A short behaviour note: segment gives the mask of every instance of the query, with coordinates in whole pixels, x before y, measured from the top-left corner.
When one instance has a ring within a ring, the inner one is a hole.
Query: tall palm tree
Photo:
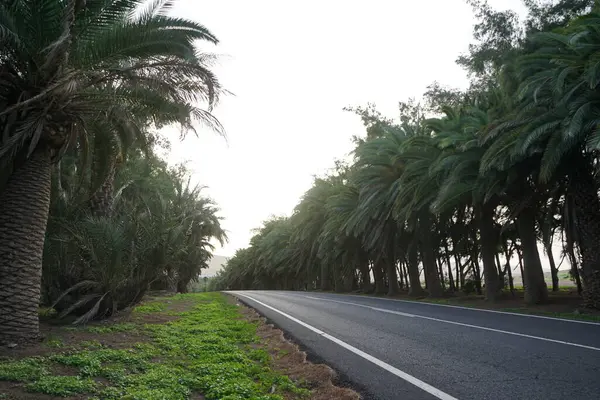
[[[295,261],[298,263],[303,263],[307,266],[312,266],[316,264],[321,269],[318,273],[320,286],[321,290],[330,290],[332,281],[332,271],[326,263],[320,261],[317,254],[319,244],[318,239],[325,223],[327,214],[326,203],[334,187],[333,181],[325,179],[315,179],[314,186],[306,192],[295,209],[291,219],[296,227],[294,234],[294,242],[300,245],[298,249],[303,257]]]
[[[344,273],[351,274],[358,270],[360,277],[360,288],[365,292],[370,292],[372,288],[369,267],[369,255],[362,244],[366,242],[366,237],[347,230],[346,227],[357,211],[360,198],[358,188],[349,181],[338,183],[336,192],[326,202],[327,218],[321,235],[323,239],[319,247],[319,254],[321,259],[326,260],[330,254],[334,254],[341,259],[342,266],[346,266]]]
[[[104,112],[109,112],[115,104],[124,105],[125,116],[118,125],[107,127],[106,132],[127,128],[121,123],[131,121],[138,111],[154,110],[153,116],[185,105],[196,116],[205,116],[206,112],[195,107],[193,102],[205,100],[213,101],[220,89],[214,75],[204,66],[203,57],[196,49],[195,40],[202,40],[216,43],[217,39],[203,26],[187,20],[165,16],[170,2],[145,2],[137,0],[105,0],[86,3],[74,0],[42,0],[34,2],[14,1],[0,4],[0,128],[3,133],[0,143],[0,160],[3,169],[11,172],[0,196],[0,336],[0,343],[34,339],[39,334],[37,311],[40,295],[41,259],[50,198],[51,166],[69,147],[87,148],[89,127]],[[136,84],[120,85],[122,81]]]
[[[360,190],[359,206],[355,217],[351,220],[354,226],[354,231],[359,233],[367,239],[364,245],[367,250],[376,257],[376,261],[382,260],[391,285],[388,291],[392,295],[398,291],[397,284],[396,262],[397,258],[395,250],[400,237],[400,233],[412,213],[400,215],[395,210],[401,202],[400,196],[403,191],[408,190],[404,183],[407,162],[403,154],[404,143],[410,138],[411,132],[401,128],[393,129],[389,128],[382,136],[371,139],[360,145],[356,151],[356,170],[352,178]],[[414,263],[409,263],[409,271],[411,286],[410,293],[415,296],[422,295],[422,290],[420,283],[418,265]],[[428,285],[431,295],[436,296],[441,295],[441,287],[438,278],[431,275],[431,270],[426,269],[426,273],[432,278]],[[374,264],[374,270],[377,271],[381,266]],[[405,243],[407,251],[409,244]],[[429,250],[421,249],[423,253]],[[417,239],[416,235],[413,240]]]
[[[556,187],[566,187],[565,196],[570,199],[578,244],[581,250],[584,287],[584,302],[591,307],[600,308],[600,203],[597,184],[593,176],[600,142],[600,132],[597,128],[599,122],[600,102],[598,95],[599,78],[597,65],[598,49],[600,38],[598,30],[600,11],[596,10],[588,15],[578,18],[566,27],[534,35],[531,40],[531,52],[521,57],[519,67],[521,83],[519,105],[514,113],[508,116],[506,121],[490,132],[491,137],[499,135],[496,148],[491,148],[492,158],[506,158],[507,153],[513,164],[527,160],[537,160],[537,181],[549,191]],[[498,156],[500,147],[510,151]]]
[[[477,129],[468,129],[468,120],[476,116],[478,110],[466,111],[460,108],[456,110],[447,107],[443,109],[446,116],[441,119],[427,121],[438,138],[438,146],[441,150],[437,159],[431,166],[429,171],[441,184],[431,205],[432,212],[441,213],[448,212],[465,205],[472,207],[477,221],[481,244],[481,251],[486,289],[485,294],[487,300],[495,301],[500,291],[500,284],[494,258],[498,239],[494,234],[494,218],[497,203],[485,200],[486,191],[482,186],[490,181],[479,177],[479,160],[483,151],[478,145]]]

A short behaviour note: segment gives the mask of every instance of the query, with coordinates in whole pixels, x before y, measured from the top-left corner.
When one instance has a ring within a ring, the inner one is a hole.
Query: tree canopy
[[[395,294],[404,289],[413,295],[443,296],[445,292],[481,292],[492,302],[513,288],[512,269],[521,266],[526,303],[544,303],[549,297],[538,247],[543,248],[550,260],[553,290],[558,290],[558,270],[551,250],[554,239],[561,236],[564,255],[570,259],[572,279],[577,282],[586,307],[600,308],[600,206],[598,186],[600,104],[598,100],[600,31],[600,8],[591,0],[523,1],[529,13],[522,20],[513,11],[496,11],[484,1],[470,0],[477,20],[474,29],[474,41],[457,62],[469,73],[471,85],[465,90],[450,89],[436,82],[429,87],[421,102],[400,103],[399,119],[384,118],[373,105],[348,109],[361,116],[367,135],[358,139],[351,163],[339,163],[333,171],[315,180],[290,216],[268,220],[252,239],[249,247],[238,251],[217,279],[221,289],[327,289]]]

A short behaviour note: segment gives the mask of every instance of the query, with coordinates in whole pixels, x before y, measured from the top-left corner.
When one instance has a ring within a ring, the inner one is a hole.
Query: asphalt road
[[[559,400],[600,399],[600,324],[578,322],[462,308],[359,296],[301,292],[265,291],[231,292],[266,317],[300,343],[308,352],[332,367],[361,391],[366,399],[391,400],[396,399],[411,400],[452,399],[469,400],[494,399]]]

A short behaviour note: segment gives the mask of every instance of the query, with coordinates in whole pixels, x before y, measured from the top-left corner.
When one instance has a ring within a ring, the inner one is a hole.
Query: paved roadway
[[[266,317],[291,336],[312,354],[331,366],[360,390],[365,399],[390,400],[454,400],[510,399],[537,400],[579,400],[600,399],[600,324],[430,304],[360,296],[302,292],[266,291],[240,291],[231,293]]]

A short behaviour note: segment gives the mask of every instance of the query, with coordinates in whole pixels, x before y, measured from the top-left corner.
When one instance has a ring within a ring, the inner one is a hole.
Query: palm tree
[[[391,286],[388,291],[391,295],[397,293],[396,248],[405,223],[413,213],[400,214],[394,211],[400,205],[401,210],[404,206],[400,197],[402,192],[410,190],[405,185],[407,163],[403,153],[403,146],[411,133],[403,128],[389,127],[383,135],[364,142],[356,150],[356,169],[352,179],[360,190],[359,204],[356,215],[352,220],[353,231],[366,238],[364,245],[366,250],[373,256],[378,263],[382,261]],[[412,262],[408,266],[411,285],[410,293],[415,296],[420,296],[422,292],[417,264]],[[427,281],[431,296],[441,296],[441,289],[435,268],[432,276],[430,261],[426,265],[426,276],[431,277],[431,282]],[[373,264],[374,272],[377,286],[377,274],[382,266]],[[429,261],[429,248],[421,247],[422,254],[428,252],[425,258]],[[407,252],[409,243],[405,243],[405,252]]]
[[[497,205],[492,201],[485,201],[486,189],[484,185],[491,181],[479,176],[479,160],[484,150],[478,145],[477,134],[479,130],[472,122],[480,117],[481,110],[473,109],[466,111],[460,108],[456,110],[447,107],[443,109],[446,115],[443,119],[427,121],[436,134],[441,151],[437,160],[431,165],[430,172],[438,181],[442,182],[431,205],[432,212],[441,213],[448,212],[465,205],[473,208],[481,240],[481,251],[486,289],[485,294],[487,300],[495,301],[500,291],[500,284],[494,258],[498,239],[494,233],[494,219]]]
[[[315,179],[313,187],[307,191],[295,209],[291,219],[292,223],[296,226],[293,241],[299,245],[298,251],[301,258],[296,260],[297,263],[304,263],[305,268],[312,268],[312,266],[319,266],[320,270],[317,274],[320,285],[320,289],[327,290],[331,289],[332,277],[332,271],[326,263],[320,261],[317,254],[319,245],[318,240],[324,226],[327,212],[326,207],[326,203],[334,186],[332,180],[322,179]]]
[[[0,5],[0,129],[4,132],[0,144],[1,167],[10,174],[0,198],[0,343],[32,339],[38,336],[37,310],[40,297],[41,262],[50,197],[52,162],[60,158],[68,147],[88,148],[88,127],[117,104],[125,114],[118,121],[110,120],[105,135],[125,128],[138,111],[156,110],[150,116],[186,105],[185,113],[204,117],[208,113],[193,106],[193,102],[206,100],[213,102],[220,89],[214,76],[204,65],[202,55],[197,52],[195,40],[203,40],[216,43],[216,38],[204,27],[191,21],[165,16],[169,3],[160,1],[149,4],[138,0],[81,2],[73,0],[49,0],[41,2],[14,1]]]
[[[555,196],[564,195],[573,201],[566,203],[572,205],[577,241],[581,251],[584,286],[584,300],[587,306],[600,308],[600,203],[597,184],[594,178],[600,134],[597,128],[599,107],[597,89],[599,80],[595,61],[598,56],[597,46],[600,41],[597,22],[600,12],[594,11],[588,15],[578,18],[565,28],[560,28],[554,32],[543,32],[532,37],[531,44],[532,52],[521,57],[519,66],[521,76],[520,103],[515,112],[508,116],[506,121],[491,132],[492,138],[499,134],[498,145],[509,150],[509,155],[514,164],[526,160],[537,160],[537,182],[550,192],[556,187],[566,187],[565,193],[555,192]]]
[[[369,266],[369,255],[362,244],[366,242],[366,237],[346,230],[348,223],[357,212],[360,198],[358,188],[349,181],[341,181],[336,186],[336,190],[328,199],[326,204],[327,216],[321,235],[322,240],[319,246],[319,256],[325,263],[330,262],[328,258],[334,255],[344,270],[344,274],[349,277],[358,270],[360,279],[360,287],[364,293],[372,290]],[[352,171],[347,171],[351,175]]]

